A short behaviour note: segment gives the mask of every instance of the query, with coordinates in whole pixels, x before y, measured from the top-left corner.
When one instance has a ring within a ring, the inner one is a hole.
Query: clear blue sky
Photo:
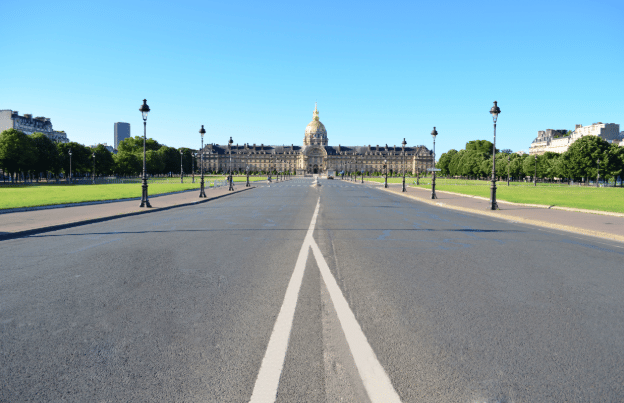
[[[235,143],[301,144],[306,124],[311,121],[315,100],[328,133],[330,145],[400,144],[405,137],[409,145],[431,145],[430,132],[435,125],[439,133],[436,146],[437,156],[451,148],[462,149],[470,139],[492,139],[492,121],[489,110],[496,99],[502,111],[498,123],[497,147],[526,151],[540,129],[574,129],[574,124],[618,123],[624,131],[624,1],[596,1],[450,2],[324,2],[209,2],[109,1],[98,4],[90,2],[4,2],[0,27],[1,78],[0,108],[51,118],[55,129],[66,131],[70,140],[89,145],[101,142],[113,143],[113,122],[130,122],[133,135],[142,135],[142,119],[138,110],[145,97],[152,111],[147,119],[147,136],[173,147],[200,147],[199,126],[207,128],[206,142],[225,143],[231,135]]]

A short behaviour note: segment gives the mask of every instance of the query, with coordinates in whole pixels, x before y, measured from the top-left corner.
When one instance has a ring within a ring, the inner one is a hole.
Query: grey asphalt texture
[[[623,244],[458,212],[421,203],[365,185],[322,179],[320,188],[310,187],[311,180],[293,180],[264,186],[207,203],[107,221],[0,242],[0,402],[43,401],[136,401],[245,402],[249,399],[294,266],[319,197],[320,209],[314,236],[353,313],[403,402],[624,402],[624,249]],[[277,395],[277,402],[363,402],[367,399],[331,301],[312,255],[307,261]]]

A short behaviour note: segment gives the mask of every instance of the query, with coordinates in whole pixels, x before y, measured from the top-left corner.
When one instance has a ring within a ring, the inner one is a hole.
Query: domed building
[[[228,172],[229,168],[236,172],[244,172],[247,166],[251,172],[287,172],[298,175],[313,174],[335,174],[343,171],[347,173],[356,171],[365,173],[382,172],[385,160],[389,174],[402,171],[403,151],[405,155],[405,168],[407,172],[420,173],[433,166],[433,154],[426,146],[405,147],[404,152],[401,146],[378,146],[329,146],[327,131],[324,125],[320,120],[317,105],[315,105],[312,121],[305,128],[303,146],[273,146],[261,144],[227,145],[208,144],[204,148],[204,169],[208,172]]]

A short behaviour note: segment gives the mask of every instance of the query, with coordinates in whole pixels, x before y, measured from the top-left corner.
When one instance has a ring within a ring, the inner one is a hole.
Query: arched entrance
[[[319,169],[318,165],[315,164],[313,167],[313,172],[314,174],[318,174],[319,173]]]

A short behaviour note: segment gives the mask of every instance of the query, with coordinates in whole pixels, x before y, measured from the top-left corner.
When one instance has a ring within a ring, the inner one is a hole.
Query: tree
[[[117,153],[113,158],[115,163],[114,168],[114,172],[119,175],[126,175],[130,176],[139,174],[142,170],[142,158],[140,161],[136,154],[128,153]]]
[[[0,166],[13,177],[17,173],[27,171],[31,171],[37,159],[37,149],[31,138],[22,132],[15,129],[9,129],[0,133]]]
[[[197,165],[195,159],[194,159],[192,154],[192,150],[183,147],[183,148],[178,149],[178,154],[180,150],[181,151],[183,152],[183,168],[185,173],[190,173],[195,172]]]
[[[164,145],[158,150],[158,152],[163,163],[163,169],[160,173],[170,174],[175,174],[179,173],[180,169],[180,154],[178,150]]]
[[[70,161],[69,150],[71,149],[72,153],[71,160],[71,170],[74,176],[78,173],[92,172],[92,159],[91,155],[92,153],[91,149],[81,144],[74,142],[68,143],[58,143],[57,146],[59,158],[61,162],[61,167],[66,176],[69,177],[70,171]]]
[[[130,137],[125,139],[119,143],[118,148],[119,153],[143,153],[143,136],[136,136],[134,137]],[[161,146],[157,141],[147,137],[146,142],[146,151],[152,150],[155,151],[160,150]]]
[[[115,162],[113,158],[113,154],[103,145],[99,144],[92,150],[92,154],[95,153],[95,175],[110,175],[114,170],[115,166]]]
[[[486,140],[475,140],[469,141],[466,145],[466,151],[473,151],[485,154],[491,157],[493,149],[493,143]]]
[[[158,151],[150,150],[146,152],[146,171],[151,175],[156,175],[160,174],[164,171],[165,165],[164,160],[163,162],[162,156]]]
[[[616,179],[619,175],[622,179],[624,168],[624,147],[620,146],[616,144],[610,144],[610,148],[605,161],[604,168],[604,172],[607,179],[613,178]],[[622,181],[620,186],[624,186],[624,181]]]
[[[32,135],[31,138],[34,145],[37,150],[37,156],[32,167],[32,171],[38,174],[45,172],[57,172],[60,168],[60,160],[55,142],[42,133],[37,132]],[[39,179],[39,175],[37,175],[37,182]]]
[[[457,150],[453,149],[452,149],[447,152],[442,154],[439,159],[438,163],[436,165],[437,168],[441,169],[440,174],[446,176],[450,175],[450,165],[452,158],[456,153],[457,155]]]
[[[563,154],[565,169],[572,178],[576,179],[585,177],[596,178],[598,171],[597,160],[605,161],[609,153],[610,145],[608,142],[597,136],[584,136],[570,145],[569,149]]]

